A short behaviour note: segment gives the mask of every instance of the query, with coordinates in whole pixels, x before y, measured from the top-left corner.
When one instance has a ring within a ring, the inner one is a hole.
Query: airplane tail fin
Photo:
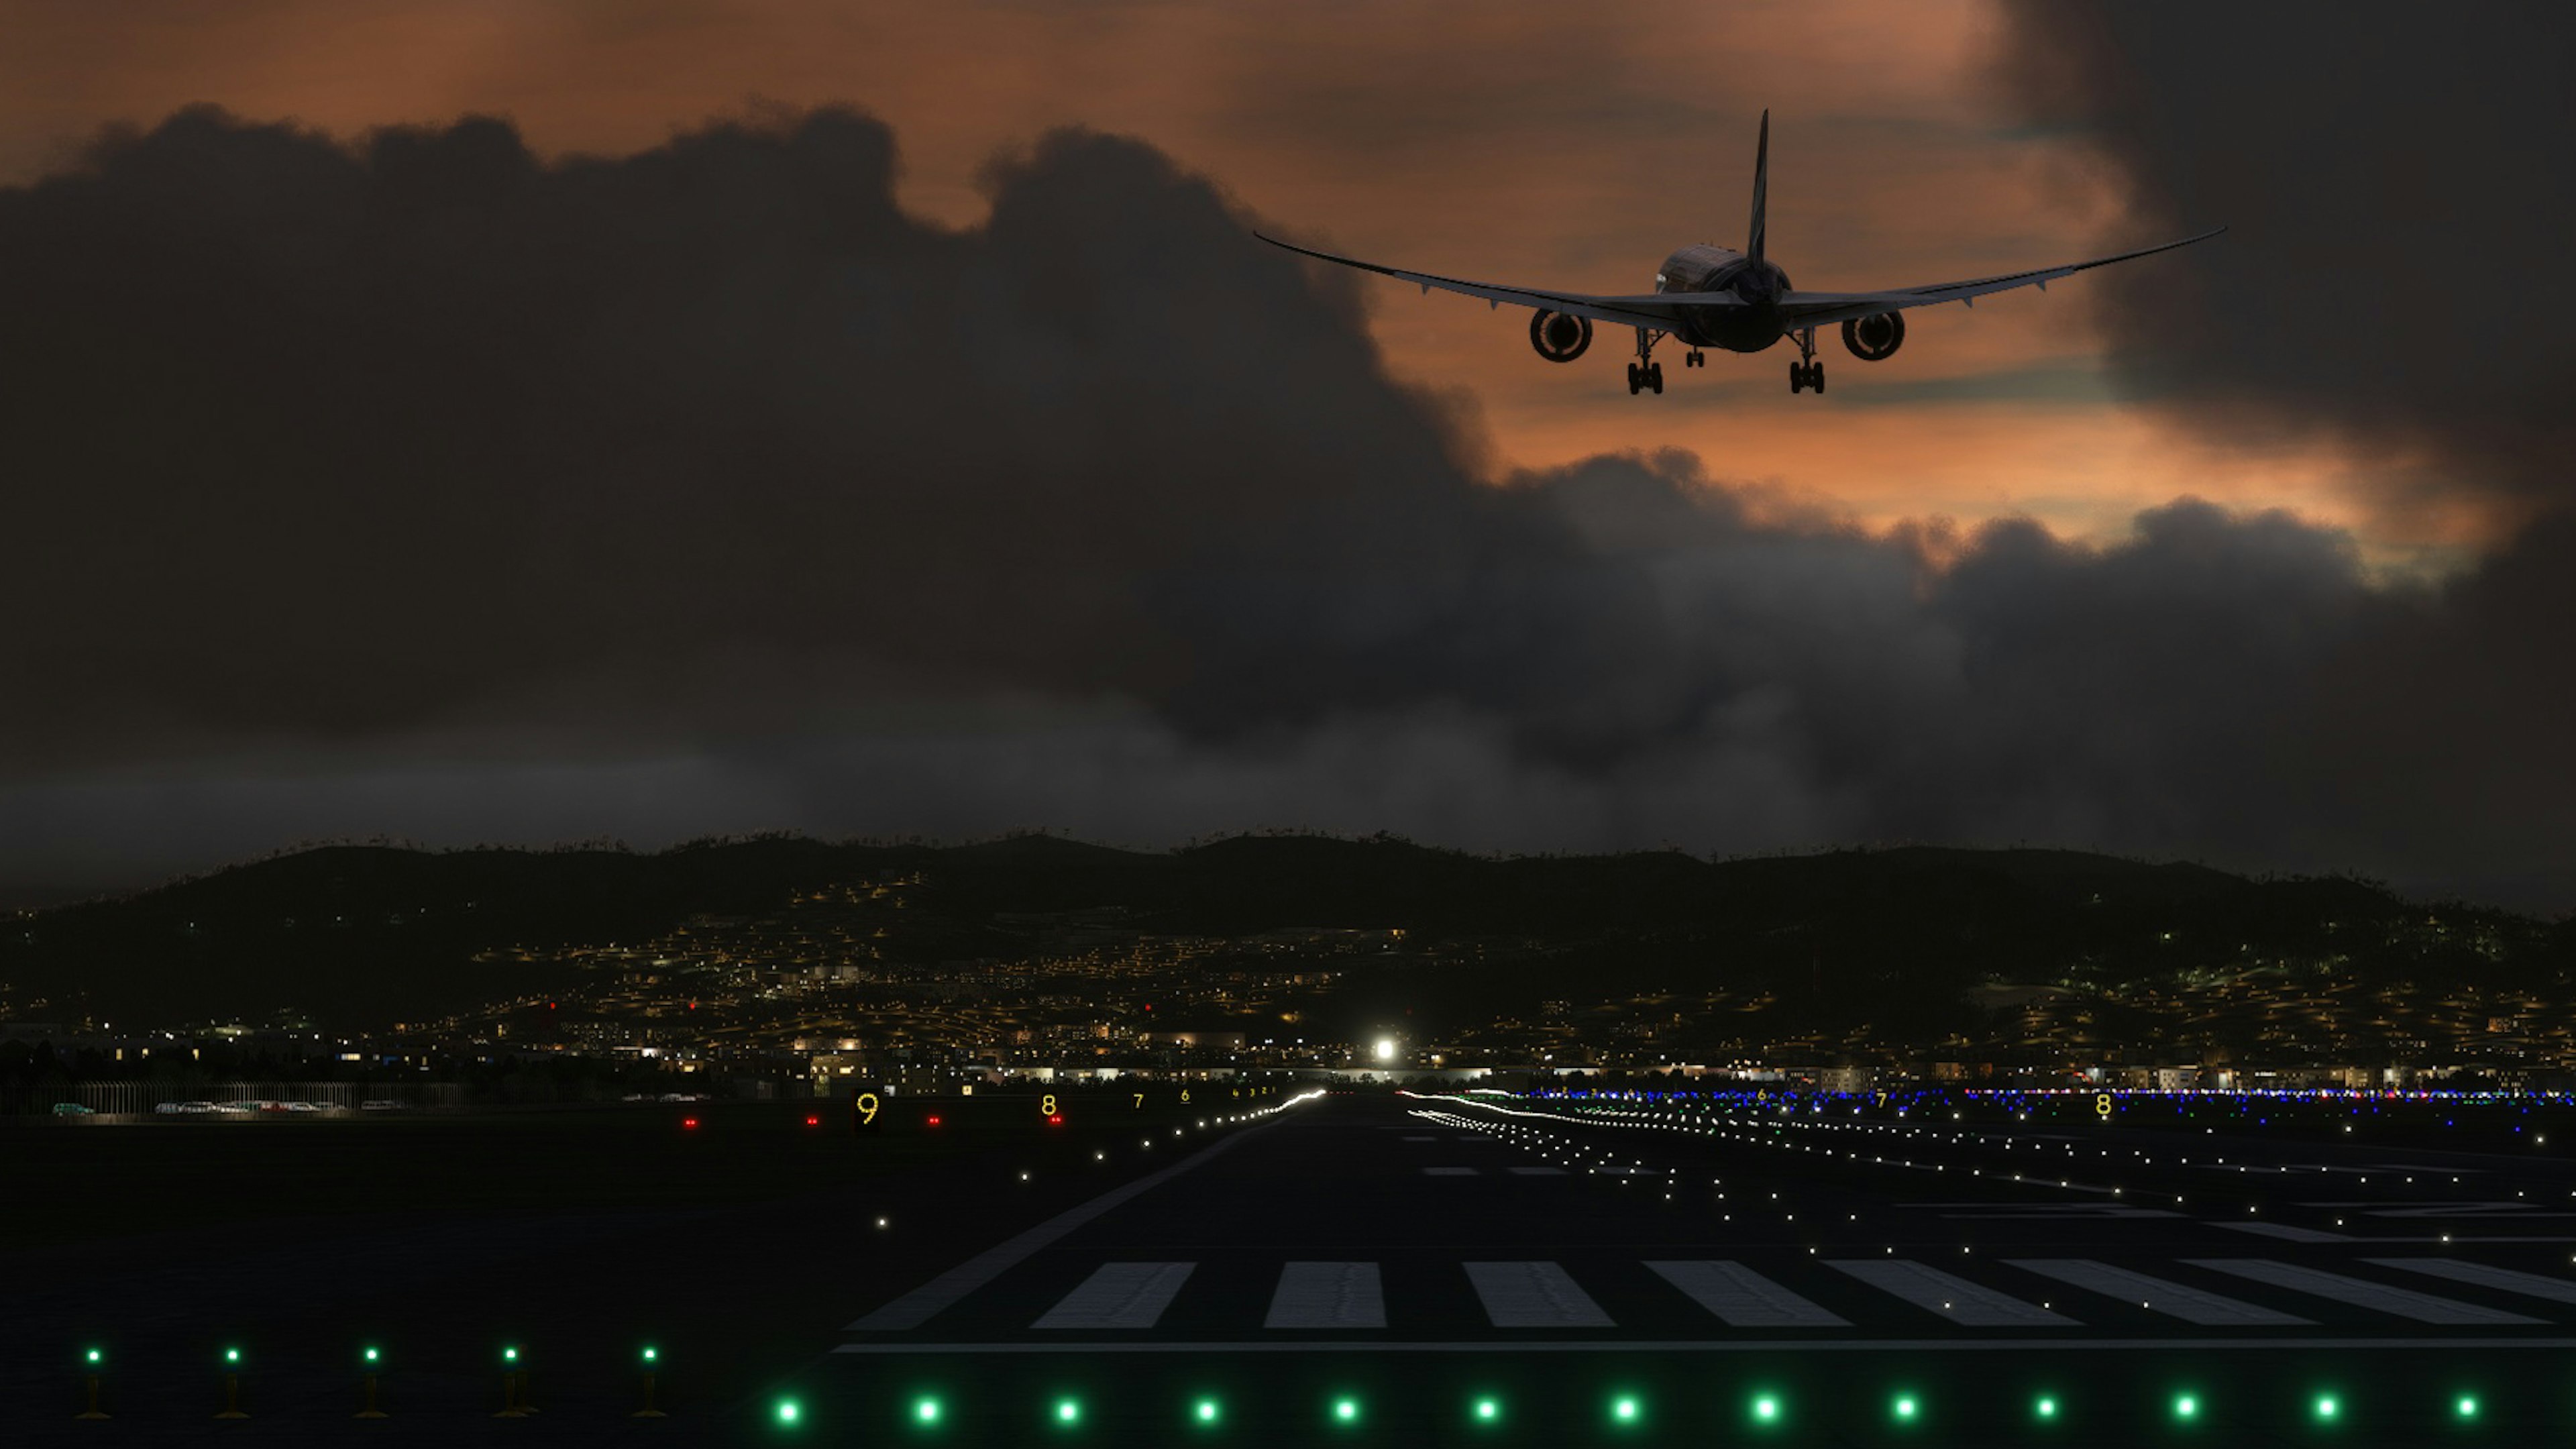
[[[1754,180],[1749,239],[1745,254],[1755,262],[1764,260],[1766,229],[1768,112],[1767,107],[1762,116]]]

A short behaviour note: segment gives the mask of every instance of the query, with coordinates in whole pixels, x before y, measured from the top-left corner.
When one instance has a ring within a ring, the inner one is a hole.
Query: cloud
[[[1473,408],[1390,380],[1366,334],[1354,285],[1258,244],[1227,194],[1137,141],[1063,130],[989,168],[989,217],[958,231],[901,212],[889,131],[846,109],[712,123],[633,157],[540,161],[504,121],[380,132],[355,145],[198,109],[98,141],[74,169],[1,196],[1,464],[29,550],[0,580],[0,665],[17,705],[0,716],[0,865],[25,882],[239,854],[247,833],[678,837],[713,829],[958,833],[1040,823],[1147,844],[1256,824],[1400,829],[1473,847],[1748,849],[1892,838],[2061,842],[2307,868],[2342,866],[2564,902],[2576,870],[2553,826],[2573,800],[2543,709],[2570,701],[2562,536],[2541,527],[2445,588],[2375,580],[2346,536],[2293,516],[2177,500],[2110,544],[2072,543],[2029,521],[1864,531],[1825,507],[1727,481],[1684,452],[1609,455],[1489,482]]]

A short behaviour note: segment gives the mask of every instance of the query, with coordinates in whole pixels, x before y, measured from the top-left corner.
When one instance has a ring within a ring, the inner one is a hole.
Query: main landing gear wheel
[[[1631,362],[1627,368],[1628,390],[1632,396],[1638,394],[1644,386],[1644,377],[1638,364]]]
[[[1664,381],[1660,363],[1648,365],[1645,370],[1646,385],[1658,396],[1664,392]]]

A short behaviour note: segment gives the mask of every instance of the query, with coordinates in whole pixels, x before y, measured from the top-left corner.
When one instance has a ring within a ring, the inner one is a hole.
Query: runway
[[[2091,1442],[2333,1427],[2341,1442],[2522,1424],[2576,1428],[2546,1370],[2576,1344],[2576,1187],[2555,1164],[2105,1122],[2091,1133],[1864,1113],[1788,1115],[1339,1095],[1224,1137],[1108,1204],[984,1256],[971,1285],[927,1273],[923,1290],[859,1310],[804,1389],[835,1415],[924,1430],[1009,1439],[1022,1427],[1140,1429],[1214,1406],[1235,1438],[1300,1442],[1317,1428],[1426,1438],[1628,1433],[1648,1420],[1835,1443],[2086,1431]]]

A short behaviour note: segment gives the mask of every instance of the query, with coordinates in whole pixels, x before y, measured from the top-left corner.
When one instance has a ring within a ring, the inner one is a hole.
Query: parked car
[[[52,1105],[52,1114],[58,1117],[82,1117],[95,1115],[94,1109],[79,1103],[65,1102],[58,1102]]]
[[[360,1103],[360,1110],[368,1112],[382,1112],[406,1110],[407,1104],[397,1100],[387,1099],[370,1099]]]

